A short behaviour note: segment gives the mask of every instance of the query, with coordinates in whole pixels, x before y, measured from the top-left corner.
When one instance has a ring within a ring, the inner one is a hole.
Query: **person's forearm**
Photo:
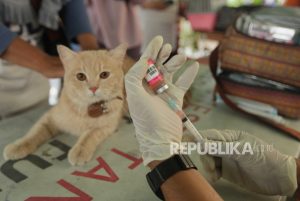
[[[64,71],[60,60],[59,57],[56,57],[50,56],[37,47],[31,45],[27,42],[18,37],[12,41],[12,42],[8,48],[0,57],[5,60],[23,67],[31,69],[40,73],[47,77],[59,77],[63,76]]]
[[[181,171],[169,178],[166,182],[162,184],[161,188],[164,195],[166,201],[221,201],[222,199],[218,194],[205,179],[198,171],[194,169],[189,170]],[[152,161],[148,166],[152,169],[156,167],[161,161]]]
[[[1,58],[15,64],[29,68],[33,70],[37,70],[47,55],[41,50],[40,49],[36,47],[31,45],[27,42],[18,37],[12,41],[12,42],[8,48],[1,56]]]
[[[142,7],[146,9],[162,10],[167,8],[169,6],[162,0],[148,0],[141,4]]]
[[[77,38],[78,43],[79,43],[82,50],[95,50],[99,49],[99,45],[98,44],[97,39],[93,34],[89,33],[84,33],[77,36]]]

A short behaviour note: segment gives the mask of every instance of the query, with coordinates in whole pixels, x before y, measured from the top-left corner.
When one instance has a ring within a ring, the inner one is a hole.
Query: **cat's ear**
[[[124,58],[126,54],[126,52],[128,45],[125,43],[123,43],[121,44],[115,48],[109,51],[109,55],[110,55],[115,58],[121,61],[123,61]]]
[[[64,64],[69,61],[75,58],[73,57],[76,57],[77,53],[73,51],[67,47],[62,45],[58,45],[57,48],[58,53],[60,58],[63,63]]]

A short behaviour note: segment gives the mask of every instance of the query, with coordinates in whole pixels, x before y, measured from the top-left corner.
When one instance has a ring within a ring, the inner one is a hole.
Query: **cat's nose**
[[[89,89],[94,93],[95,93],[98,88],[99,87],[90,87]]]

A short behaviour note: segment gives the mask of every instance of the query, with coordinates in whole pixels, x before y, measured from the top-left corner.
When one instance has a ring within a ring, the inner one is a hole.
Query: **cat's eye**
[[[81,81],[85,81],[87,79],[85,74],[83,73],[77,73],[76,78]]]
[[[101,73],[100,76],[101,79],[105,79],[109,77],[110,73],[110,72],[105,71]]]

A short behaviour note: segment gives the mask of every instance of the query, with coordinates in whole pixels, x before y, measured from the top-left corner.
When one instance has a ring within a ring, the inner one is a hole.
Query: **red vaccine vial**
[[[145,78],[149,86],[154,92],[158,94],[162,93],[169,88],[167,84],[166,84],[162,75],[155,65],[154,61],[152,59],[148,59],[147,63],[148,65],[147,74]]]

